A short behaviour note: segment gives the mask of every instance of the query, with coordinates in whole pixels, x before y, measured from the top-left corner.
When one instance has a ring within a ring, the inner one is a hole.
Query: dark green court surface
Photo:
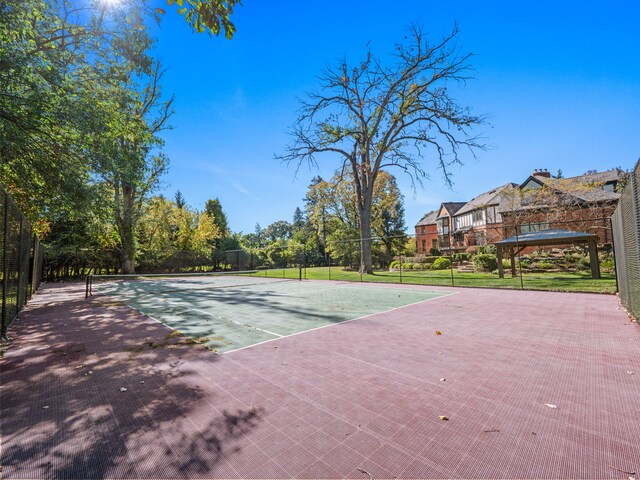
[[[250,278],[239,276],[220,279],[203,276],[176,279],[166,278],[125,280],[99,285],[95,289],[117,299],[178,331],[204,342],[211,348],[219,352],[227,352],[259,343],[366,316],[433,299],[449,293],[414,288],[385,287],[337,282],[321,282]]]

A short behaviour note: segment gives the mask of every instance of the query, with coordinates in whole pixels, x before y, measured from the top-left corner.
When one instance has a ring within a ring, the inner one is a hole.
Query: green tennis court
[[[217,275],[146,277],[121,277],[94,279],[93,290],[108,295],[193,338],[198,338],[210,348],[223,353],[271,340],[433,299],[450,293],[417,288],[386,286],[358,285],[340,282],[302,281],[227,274]]]

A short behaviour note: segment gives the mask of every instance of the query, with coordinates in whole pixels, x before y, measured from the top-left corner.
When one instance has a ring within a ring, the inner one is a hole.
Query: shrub
[[[473,257],[474,270],[478,272],[491,272],[497,269],[497,260],[495,255],[489,254],[478,254]]]
[[[408,262],[402,264],[402,268],[406,270],[410,270],[414,268],[414,263]]]
[[[429,252],[431,256],[433,256],[437,257],[441,255],[440,251],[436,248],[434,247],[432,247]]]
[[[571,263],[576,263],[580,261],[582,257],[580,254],[576,253],[565,253],[564,258],[566,262]]]
[[[496,249],[495,245],[489,244],[491,245],[480,246],[478,249],[478,254],[496,254]]]
[[[511,267],[511,261],[507,259],[503,259],[502,262],[504,270],[505,269],[510,269]]]
[[[554,263],[549,261],[541,261],[536,264],[536,267],[540,269],[547,270],[554,268]]]
[[[615,267],[615,265],[614,261],[612,257],[608,257],[604,259],[603,259],[600,264],[602,269],[605,271],[609,271],[610,272],[614,271]]]
[[[390,263],[390,269],[395,269],[399,268],[400,264],[400,262],[399,260],[395,260]]]
[[[447,269],[451,267],[451,263],[449,259],[450,258],[443,257],[439,257],[433,262],[432,267],[433,270],[440,270]]]
[[[424,263],[431,264],[440,257],[438,256],[426,256],[421,259],[421,263]]]
[[[414,268],[417,268],[423,270],[428,270],[432,268],[432,264],[424,262],[422,262],[418,264],[414,264]]]

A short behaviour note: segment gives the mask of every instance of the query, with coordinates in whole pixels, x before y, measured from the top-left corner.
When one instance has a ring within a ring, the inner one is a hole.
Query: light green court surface
[[[108,283],[96,287],[100,292],[109,295],[181,332],[194,338],[206,339],[207,346],[219,352],[227,352],[266,341],[432,299],[449,294],[419,289],[358,285],[339,282],[289,281],[240,277],[231,278],[227,277],[222,285],[214,279],[189,277],[189,279],[151,279]]]

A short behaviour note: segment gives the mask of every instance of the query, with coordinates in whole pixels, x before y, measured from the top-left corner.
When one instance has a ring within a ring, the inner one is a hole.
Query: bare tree
[[[299,117],[291,133],[294,139],[284,154],[275,157],[288,163],[316,165],[318,153],[332,155],[338,159],[340,173],[350,172],[356,193],[361,241],[361,272],[372,273],[371,236],[371,214],[375,180],[383,168],[397,167],[410,176],[414,186],[429,176],[423,160],[434,158],[447,183],[451,184],[451,165],[461,164],[460,149],[467,148],[474,156],[476,150],[485,148],[479,137],[470,134],[473,127],[484,123],[484,117],[473,115],[468,107],[460,106],[446,88],[452,83],[465,83],[470,77],[469,54],[461,52],[454,42],[459,29],[455,25],[453,30],[439,41],[431,43],[420,28],[412,27],[403,44],[397,44],[391,63],[386,64],[369,51],[363,61],[355,66],[349,65],[345,59],[335,66],[325,68],[320,78],[321,86],[319,92],[309,93],[308,100],[303,101]]]

